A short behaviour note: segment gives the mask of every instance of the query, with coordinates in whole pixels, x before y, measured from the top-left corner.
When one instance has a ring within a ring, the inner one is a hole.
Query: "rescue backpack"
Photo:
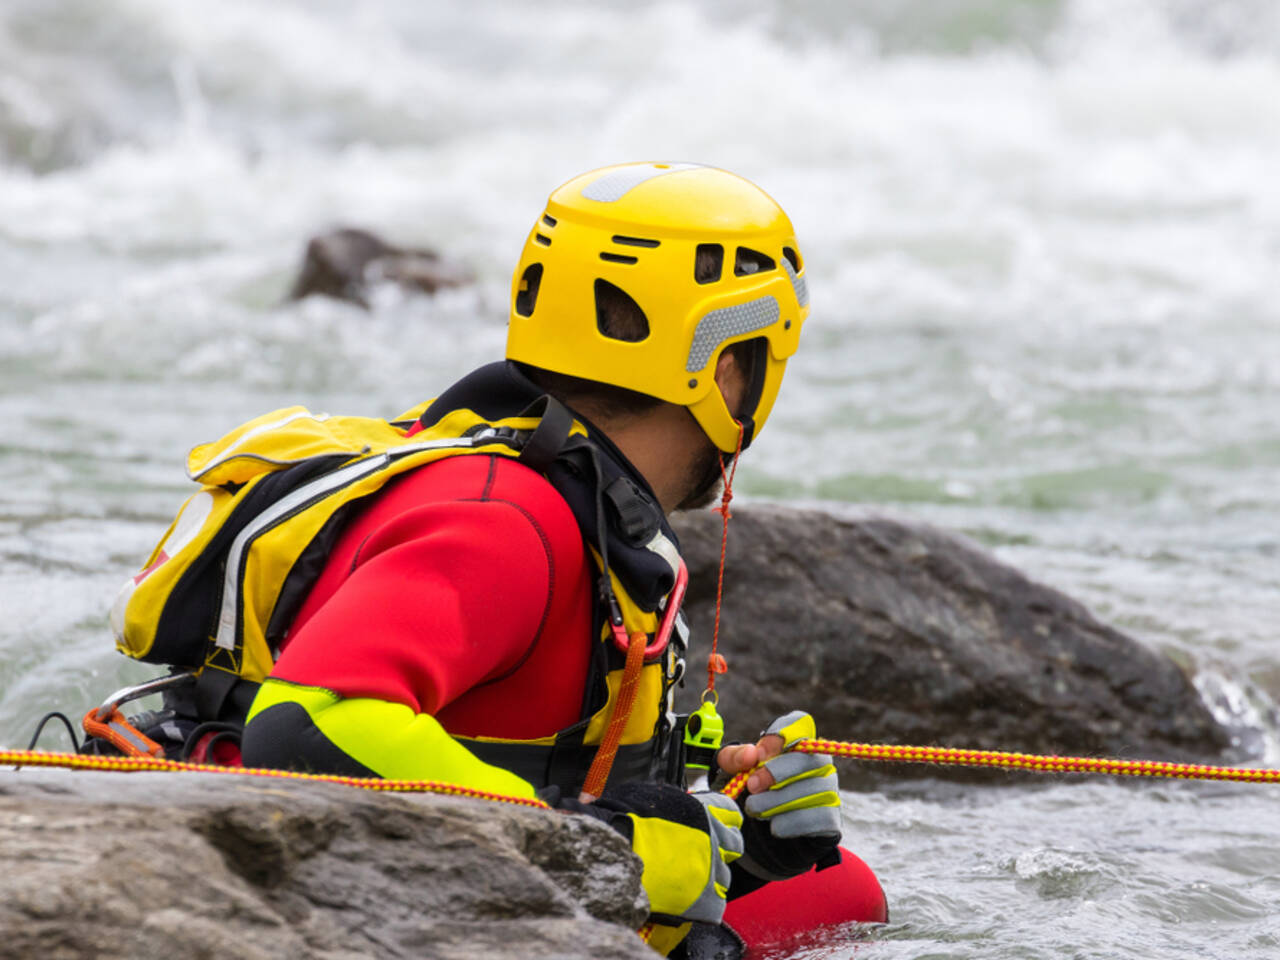
[[[396,420],[316,414],[300,406],[279,409],[242,424],[217,441],[193,447],[187,458],[187,475],[202,487],[188,498],[140,572],[125,582],[109,616],[118,650],[134,659],[196,671],[195,704],[200,719],[218,720],[229,695],[238,686],[254,690],[272,668],[281,643],[353,507],[400,474],[444,457],[468,452],[514,456],[535,469],[545,470],[572,434],[587,432],[557,400],[543,396],[519,415],[489,422],[468,409],[453,410],[433,425],[411,436],[406,433],[430,402],[409,411]]]

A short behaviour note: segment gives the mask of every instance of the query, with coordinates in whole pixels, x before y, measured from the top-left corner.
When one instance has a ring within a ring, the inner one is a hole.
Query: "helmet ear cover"
[[[736,412],[729,410],[719,389],[712,391],[708,394],[708,401],[713,400],[716,395],[720,396],[725,415],[741,426],[741,442],[735,451],[722,451],[727,459],[735,452],[745,450],[750,446],[756,431],[756,418],[765,387],[768,359],[768,341],[761,336],[752,339],[733,343],[724,348],[715,359],[713,369],[718,369],[720,360],[725,354],[729,354],[745,378],[745,387]]]
[[[722,170],[684,164],[630,164],[587,173],[556,190],[529,236],[514,276],[506,357],[547,371],[624,388],[688,408],[711,441],[725,453],[739,448],[739,428],[714,381],[717,363],[725,350],[733,350],[750,377],[741,407],[743,448],[750,443],[766,420],[808,310],[807,290],[791,224],[776,203],[754,185]],[[647,330],[637,336],[610,334],[601,318],[600,290],[614,290],[634,306]],[[714,277],[708,274],[706,253],[712,247],[720,254]]]

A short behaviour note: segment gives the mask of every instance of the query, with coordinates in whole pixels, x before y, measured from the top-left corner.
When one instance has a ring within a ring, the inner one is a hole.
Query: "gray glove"
[[[816,738],[816,727],[810,714],[794,711],[774,721],[761,735],[777,734],[784,739],[783,753],[763,765],[775,777],[775,784],[767,790],[748,796],[744,805],[749,820],[744,827],[747,851],[740,865],[759,879],[776,880],[802,872],[817,862],[822,865],[836,849],[841,835],[840,799],[837,774],[830,756],[790,752],[799,740]]]
[[[736,801],[724,794],[712,791],[691,794],[704,807],[710,826],[712,877],[698,904],[698,909],[685,911],[684,918],[718,924],[722,918],[731,877],[730,864],[743,855],[744,839],[741,831],[743,817]]]

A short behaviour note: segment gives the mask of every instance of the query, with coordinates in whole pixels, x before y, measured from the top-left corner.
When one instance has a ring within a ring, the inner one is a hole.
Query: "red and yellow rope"
[[[48,767],[118,772],[193,772],[245,777],[261,777],[336,784],[383,792],[427,792],[480,799],[537,808],[550,809],[542,800],[504,795],[447,782],[398,780],[301,773],[281,770],[218,766],[143,757],[110,757],[57,753],[29,750],[2,750],[0,754],[0,765]]]
[[[862,760],[1012,769],[1044,773],[1087,773],[1123,776],[1270,783],[1280,782],[1280,769],[1231,767],[1157,761],[1057,756],[956,748],[884,745],[814,739],[800,742],[792,749],[807,753],[817,753]],[[743,773],[733,778],[723,792],[736,797],[744,788],[748,774]]]
[[[1267,783],[1280,783],[1280,769],[1220,766],[1159,761],[1044,755],[958,748],[885,745],[814,739],[797,743],[794,750],[871,761],[1013,769],[1044,773],[1074,773],[1140,777]],[[261,777],[336,784],[383,792],[428,792],[501,802],[535,808],[550,809],[541,800],[505,795],[447,782],[398,780],[303,773],[279,770],[216,766],[143,757],[109,757],[26,750],[0,750],[0,766],[32,766],[120,772],[195,772],[247,777]],[[747,772],[733,778],[723,792],[736,797],[746,784]]]

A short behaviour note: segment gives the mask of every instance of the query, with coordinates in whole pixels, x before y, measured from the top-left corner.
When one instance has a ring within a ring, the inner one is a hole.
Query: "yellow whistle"
[[[686,723],[684,737],[688,778],[705,778],[708,774],[716,754],[723,740],[724,726],[723,720],[717,712],[714,694],[712,698],[705,698],[699,708],[688,716]]]

